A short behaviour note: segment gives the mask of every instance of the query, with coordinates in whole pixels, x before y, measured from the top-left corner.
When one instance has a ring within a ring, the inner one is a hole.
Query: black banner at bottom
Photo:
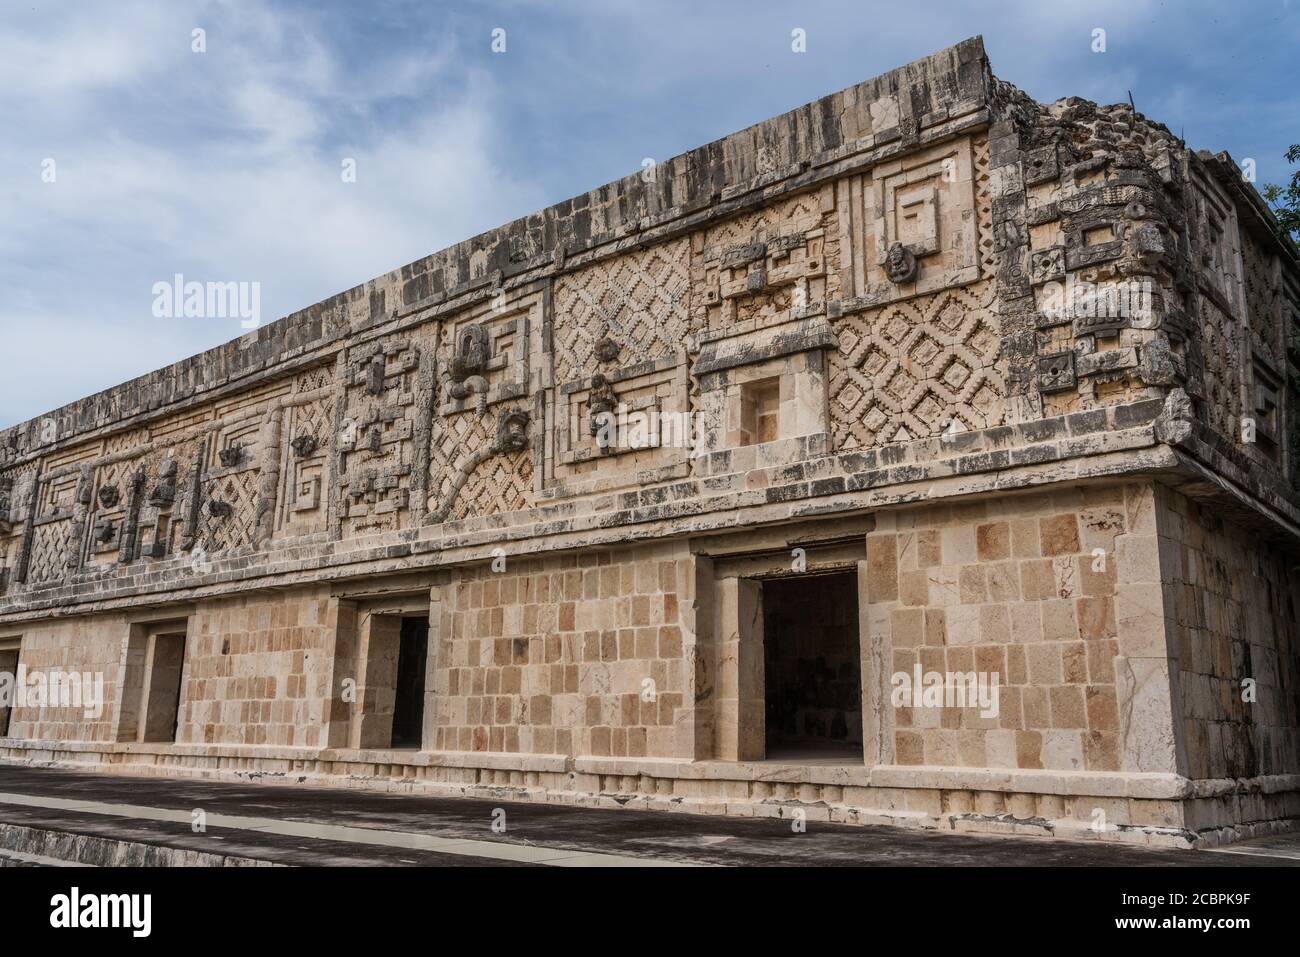
[[[174,869],[0,868],[7,945],[39,938],[93,938],[129,946],[147,941],[224,944],[301,943],[305,940],[417,935],[422,931],[559,932],[562,939],[580,928],[586,940],[607,925],[612,935],[628,933],[629,921],[643,921],[648,932],[682,920],[695,933],[714,925],[724,941],[769,943],[772,929],[812,931],[833,918],[859,918],[877,929],[932,935],[997,932],[997,940],[1041,941],[1048,931],[1071,941],[1102,936],[1152,941],[1200,936],[1229,946],[1244,935],[1287,933],[1294,928],[1294,870],[1265,866],[1228,870],[1217,868],[832,868],[654,869],[508,868],[246,868]]]

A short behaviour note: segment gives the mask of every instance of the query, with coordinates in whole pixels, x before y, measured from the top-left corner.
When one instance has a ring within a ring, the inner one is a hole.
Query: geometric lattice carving
[[[972,148],[972,175],[974,188],[978,251],[981,276],[992,276],[997,269],[998,258],[993,235],[992,217],[991,162],[987,137],[980,136],[974,140]]]
[[[74,523],[68,520],[60,520],[35,526],[27,581],[32,586],[61,580],[67,572],[66,561],[73,531]]]
[[[989,280],[973,286],[953,289],[841,317],[834,322],[840,348],[831,355],[830,403],[836,449],[849,450],[940,435],[946,430],[980,429],[1000,425],[1004,420],[1005,383],[995,367],[1000,345],[996,315],[990,309],[996,286]]]
[[[333,380],[333,365],[323,365],[304,371],[298,375],[294,390],[298,394],[314,391],[325,387],[331,384]]]
[[[1248,240],[1242,244],[1247,312],[1253,353],[1275,369],[1281,369],[1281,283],[1275,257],[1261,249],[1256,242]]]
[[[252,542],[255,529],[256,503],[260,469],[251,469],[227,475],[209,482],[200,521],[202,531],[201,544],[210,553],[244,546]],[[226,510],[207,507],[216,501],[230,507],[229,515],[216,514]]]
[[[533,453],[531,449],[487,456],[468,476],[457,492],[456,485],[459,477],[475,453],[493,446],[499,421],[495,415],[467,412],[441,418],[431,446],[431,477],[429,511],[436,514],[451,503],[444,520],[456,520],[530,508],[533,503]]]
[[[606,337],[619,347],[619,364],[630,365],[663,357],[680,349],[688,333],[689,243],[684,237],[624,255],[558,278],[555,287],[556,333],[555,355],[557,383],[566,383],[594,371],[598,361],[594,354],[597,344]]]

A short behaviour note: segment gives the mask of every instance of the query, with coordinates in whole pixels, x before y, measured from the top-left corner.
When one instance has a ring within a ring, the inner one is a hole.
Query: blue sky
[[[1185,135],[1190,145],[1257,159],[1261,183],[1289,176],[1282,154],[1300,135],[1300,14],[1297,3],[1147,2],[771,2],[383,2],[320,4],[289,2],[10,2],[0,17],[0,428],[241,335],[238,319],[155,318],[152,286],[181,272],[189,280],[260,282],[262,320],[272,320],[457,241],[705,142],[972,36],[982,33],[995,72],[1043,101],[1073,94],[1112,103],[1132,93],[1138,109]],[[806,30],[807,52],[790,51],[794,28]],[[1106,52],[1091,52],[1093,29],[1106,30]],[[495,28],[505,29],[505,53],[490,50]],[[205,30],[206,53],[192,52],[194,29]],[[340,176],[344,159],[356,160],[356,182]],[[42,180],[52,158],[55,181]]]

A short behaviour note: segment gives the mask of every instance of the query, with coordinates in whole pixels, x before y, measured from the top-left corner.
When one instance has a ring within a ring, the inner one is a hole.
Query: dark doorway
[[[770,758],[862,760],[862,695],[857,576],[855,571],[766,580],[762,589],[765,692],[766,757]]]
[[[415,617],[403,617],[401,621],[400,638],[392,730],[392,748],[422,748],[429,620],[427,616]]]
[[[154,637],[148,680],[147,698],[145,708],[145,723],[141,740],[147,742],[175,742],[178,723],[180,694],[186,635],[182,634],[159,634]]]
[[[16,648],[11,650],[0,650],[0,674],[6,674],[10,677],[6,683],[9,689],[9,696],[4,700],[0,700],[0,737],[7,737],[14,704],[16,700],[19,652]]]

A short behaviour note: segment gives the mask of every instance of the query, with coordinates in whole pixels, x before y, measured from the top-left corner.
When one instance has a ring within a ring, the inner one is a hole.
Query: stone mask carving
[[[113,539],[116,533],[115,525],[111,520],[105,519],[96,523],[93,534],[94,540],[97,544],[105,545],[109,544]]]
[[[177,462],[173,459],[165,459],[158,466],[158,483],[151,492],[149,498],[149,505],[156,507],[164,507],[174,502],[176,493],[175,480],[177,473]]]
[[[589,420],[589,432],[594,438],[599,433],[603,424],[607,421],[606,416],[613,413],[616,407],[617,399],[612,387],[604,375],[598,373],[592,376],[591,390],[588,398]]]
[[[97,497],[98,502],[101,508],[109,509],[117,505],[120,500],[120,492],[116,485],[105,485],[98,490]]]
[[[296,456],[300,458],[311,455],[316,449],[318,445],[317,439],[313,435],[305,434],[299,436],[292,440],[290,444]]]
[[[529,422],[528,412],[517,409],[502,412],[498,421],[496,437],[493,447],[495,451],[507,453],[520,451],[527,447],[529,440],[527,429]]]
[[[243,461],[244,455],[244,446],[238,443],[234,443],[229,446],[218,451],[218,457],[222,466],[227,467],[233,467],[238,465]]]
[[[76,501],[78,505],[85,506],[91,505],[92,501],[93,474],[91,470],[83,467],[78,483],[76,491]]]
[[[385,387],[386,362],[384,356],[381,354],[370,361],[365,370],[365,383],[367,391],[372,395],[378,396],[383,394]]]
[[[1153,269],[1165,252],[1165,242],[1161,225],[1155,214],[1139,201],[1133,200],[1128,203],[1123,212],[1126,222],[1121,235],[1126,240],[1127,254],[1147,267]]]
[[[595,353],[597,358],[603,362],[611,362],[617,359],[621,350],[619,344],[607,335],[599,340],[595,347]]]
[[[456,352],[450,363],[450,374],[452,379],[458,382],[462,382],[471,376],[481,374],[488,360],[488,344],[486,328],[478,324],[473,324],[462,329],[458,336]]]
[[[885,265],[885,272],[890,281],[900,285],[912,282],[916,279],[919,268],[919,264],[914,254],[900,242],[896,242],[888,249]]]

